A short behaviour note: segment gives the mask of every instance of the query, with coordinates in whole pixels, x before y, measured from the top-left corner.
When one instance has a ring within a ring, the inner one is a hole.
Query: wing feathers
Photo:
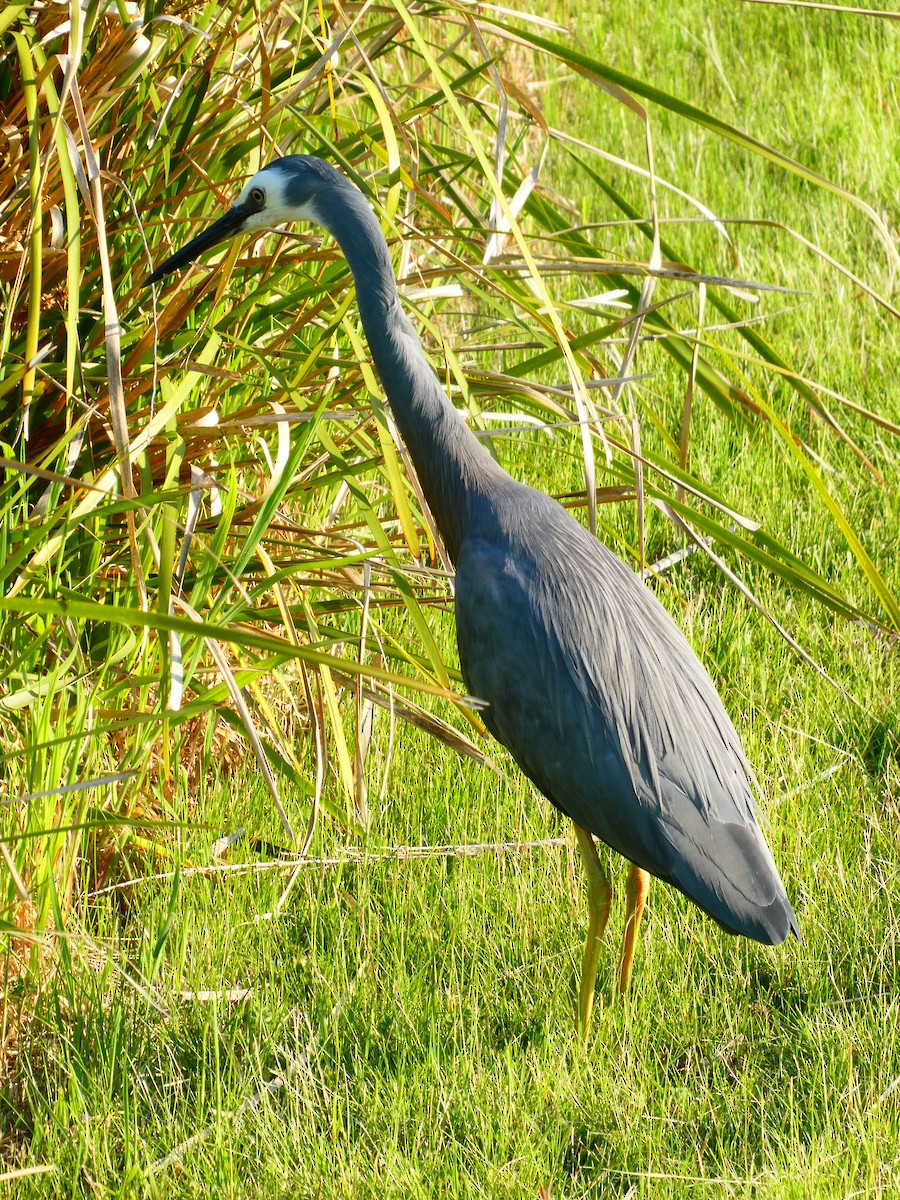
[[[534,524],[542,536],[531,538],[527,527],[535,493],[528,493],[529,505],[513,506],[502,538],[467,538],[457,565],[457,618],[460,655],[468,689],[489,704],[484,717],[495,736],[508,747],[525,772],[557,807],[631,860],[680,889],[726,928],[764,942],[781,942],[797,924],[754,813],[752,773],[735,730],[708,675],[674,622],[635,574],[549,499]]]

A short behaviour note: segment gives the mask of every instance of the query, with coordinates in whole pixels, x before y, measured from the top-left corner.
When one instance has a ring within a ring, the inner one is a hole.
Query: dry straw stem
[[[202,867],[187,867],[176,873],[179,879],[252,875],[284,870],[291,870],[292,874],[309,869],[337,868],[349,865],[364,865],[379,862],[481,857],[486,855],[511,856],[537,851],[569,847],[571,840],[565,836],[518,842],[478,843],[437,846],[401,846],[381,851],[363,851],[345,847],[326,857],[306,856],[240,863],[217,863]],[[174,871],[132,878],[98,888],[89,893],[92,898],[132,889],[142,884],[170,882],[177,877]]]

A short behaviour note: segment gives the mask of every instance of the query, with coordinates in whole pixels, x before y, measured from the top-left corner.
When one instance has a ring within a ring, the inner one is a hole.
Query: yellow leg
[[[593,1005],[598,962],[601,944],[609,915],[612,895],[610,884],[600,864],[593,838],[589,832],[575,823],[575,833],[586,871],[589,918],[587,942],[582,967],[579,998],[579,1025],[582,1039],[586,1044]]]
[[[635,865],[631,865],[626,887],[627,906],[619,986],[619,994],[623,997],[627,991],[641,919],[649,889],[649,874]]]

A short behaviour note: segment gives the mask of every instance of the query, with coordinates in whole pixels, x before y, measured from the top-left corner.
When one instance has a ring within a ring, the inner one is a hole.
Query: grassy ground
[[[15,1080],[3,1098],[7,1138],[26,1146],[21,1165],[53,1169],[16,1182],[17,1196],[825,1197],[890,1196],[900,1193],[900,905],[900,763],[897,753],[897,649],[748,568],[744,579],[844,691],[818,676],[698,554],[675,568],[669,602],[718,685],[764,782],[773,849],[797,911],[805,941],[772,951],[728,937],[668,888],[654,888],[627,1003],[599,1003],[586,1052],[573,1039],[574,993],[585,925],[579,867],[567,846],[474,857],[377,861],[304,870],[279,913],[283,873],[146,882],[95,900],[22,1038]],[[861,194],[893,219],[898,188],[897,33],[892,27],[743,5],[636,6],[613,2],[596,19],[565,12],[600,57],[723,115]],[[751,227],[738,232],[741,275],[799,289],[767,331],[815,378],[896,421],[896,329],[863,296],[781,232]],[[498,751],[501,779],[403,726],[373,827],[382,846],[547,840],[567,827]],[[809,234],[885,291],[890,284],[884,254],[861,220],[835,201],[672,118],[653,115],[657,171],[726,216],[774,220]],[[840,537],[808,503],[805,480],[765,444],[704,409],[691,451],[748,513],[846,588],[862,589]],[[900,589],[898,503],[796,402],[793,426],[836,467],[831,483],[895,593]],[[256,777],[245,766],[177,799],[190,824],[178,842],[183,862],[208,862],[211,841],[239,824],[277,842],[282,833]],[[573,78],[546,90],[546,114],[567,132],[637,156],[641,129],[602,93]],[[548,464],[546,441],[503,448],[514,473],[559,491],[579,486],[576,455]],[[677,425],[684,387],[651,349],[639,361],[655,406]],[[846,418],[879,471],[896,480],[898,443]],[[616,906],[598,987],[611,996],[622,904]],[[369,781],[376,796],[387,754],[387,722],[379,722]],[[650,555],[677,546],[662,518],[650,514]],[[613,215],[597,196],[582,196],[582,219],[601,222]],[[724,266],[724,251],[711,242],[704,267]],[[687,206],[663,198],[663,216],[687,216]],[[325,825],[314,851],[325,854],[336,838]]]

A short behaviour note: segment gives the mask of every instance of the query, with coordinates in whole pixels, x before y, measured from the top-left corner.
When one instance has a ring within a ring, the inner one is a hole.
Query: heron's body
[[[771,856],[755,819],[746,765],[736,733],[708,676],[670,617],[632,571],[548,498],[540,505],[514,494],[499,504],[494,531],[466,538],[457,565],[456,615],[462,667],[469,692],[487,702],[483,717],[494,736],[510,749],[523,771],[562,812],[641,868],[678,888],[727,929],[770,944],[785,940],[794,919]],[[623,614],[630,632],[623,637]]]
[[[737,736],[711,681],[679,629],[639,578],[552,499],[512,479],[473,436],[428,365],[417,335],[400,306],[390,258],[379,224],[362,194],[333,168],[315,158],[292,155],[259,171],[224,218],[156,271],[157,279],[225,236],[290,220],[309,219],[324,225],[339,242],[355,278],[360,315],[380,378],[428,503],[456,567],[457,638],[463,675],[469,692],[483,701],[485,724],[550,801],[576,823],[592,882],[592,931],[582,981],[582,1020],[586,1022],[592,1001],[597,942],[605,925],[609,892],[586,829],[639,867],[677,887],[729,931],[775,945],[797,930],[794,914],[754,814],[750,772]],[[626,985],[645,888],[633,871],[634,894],[622,984]]]

